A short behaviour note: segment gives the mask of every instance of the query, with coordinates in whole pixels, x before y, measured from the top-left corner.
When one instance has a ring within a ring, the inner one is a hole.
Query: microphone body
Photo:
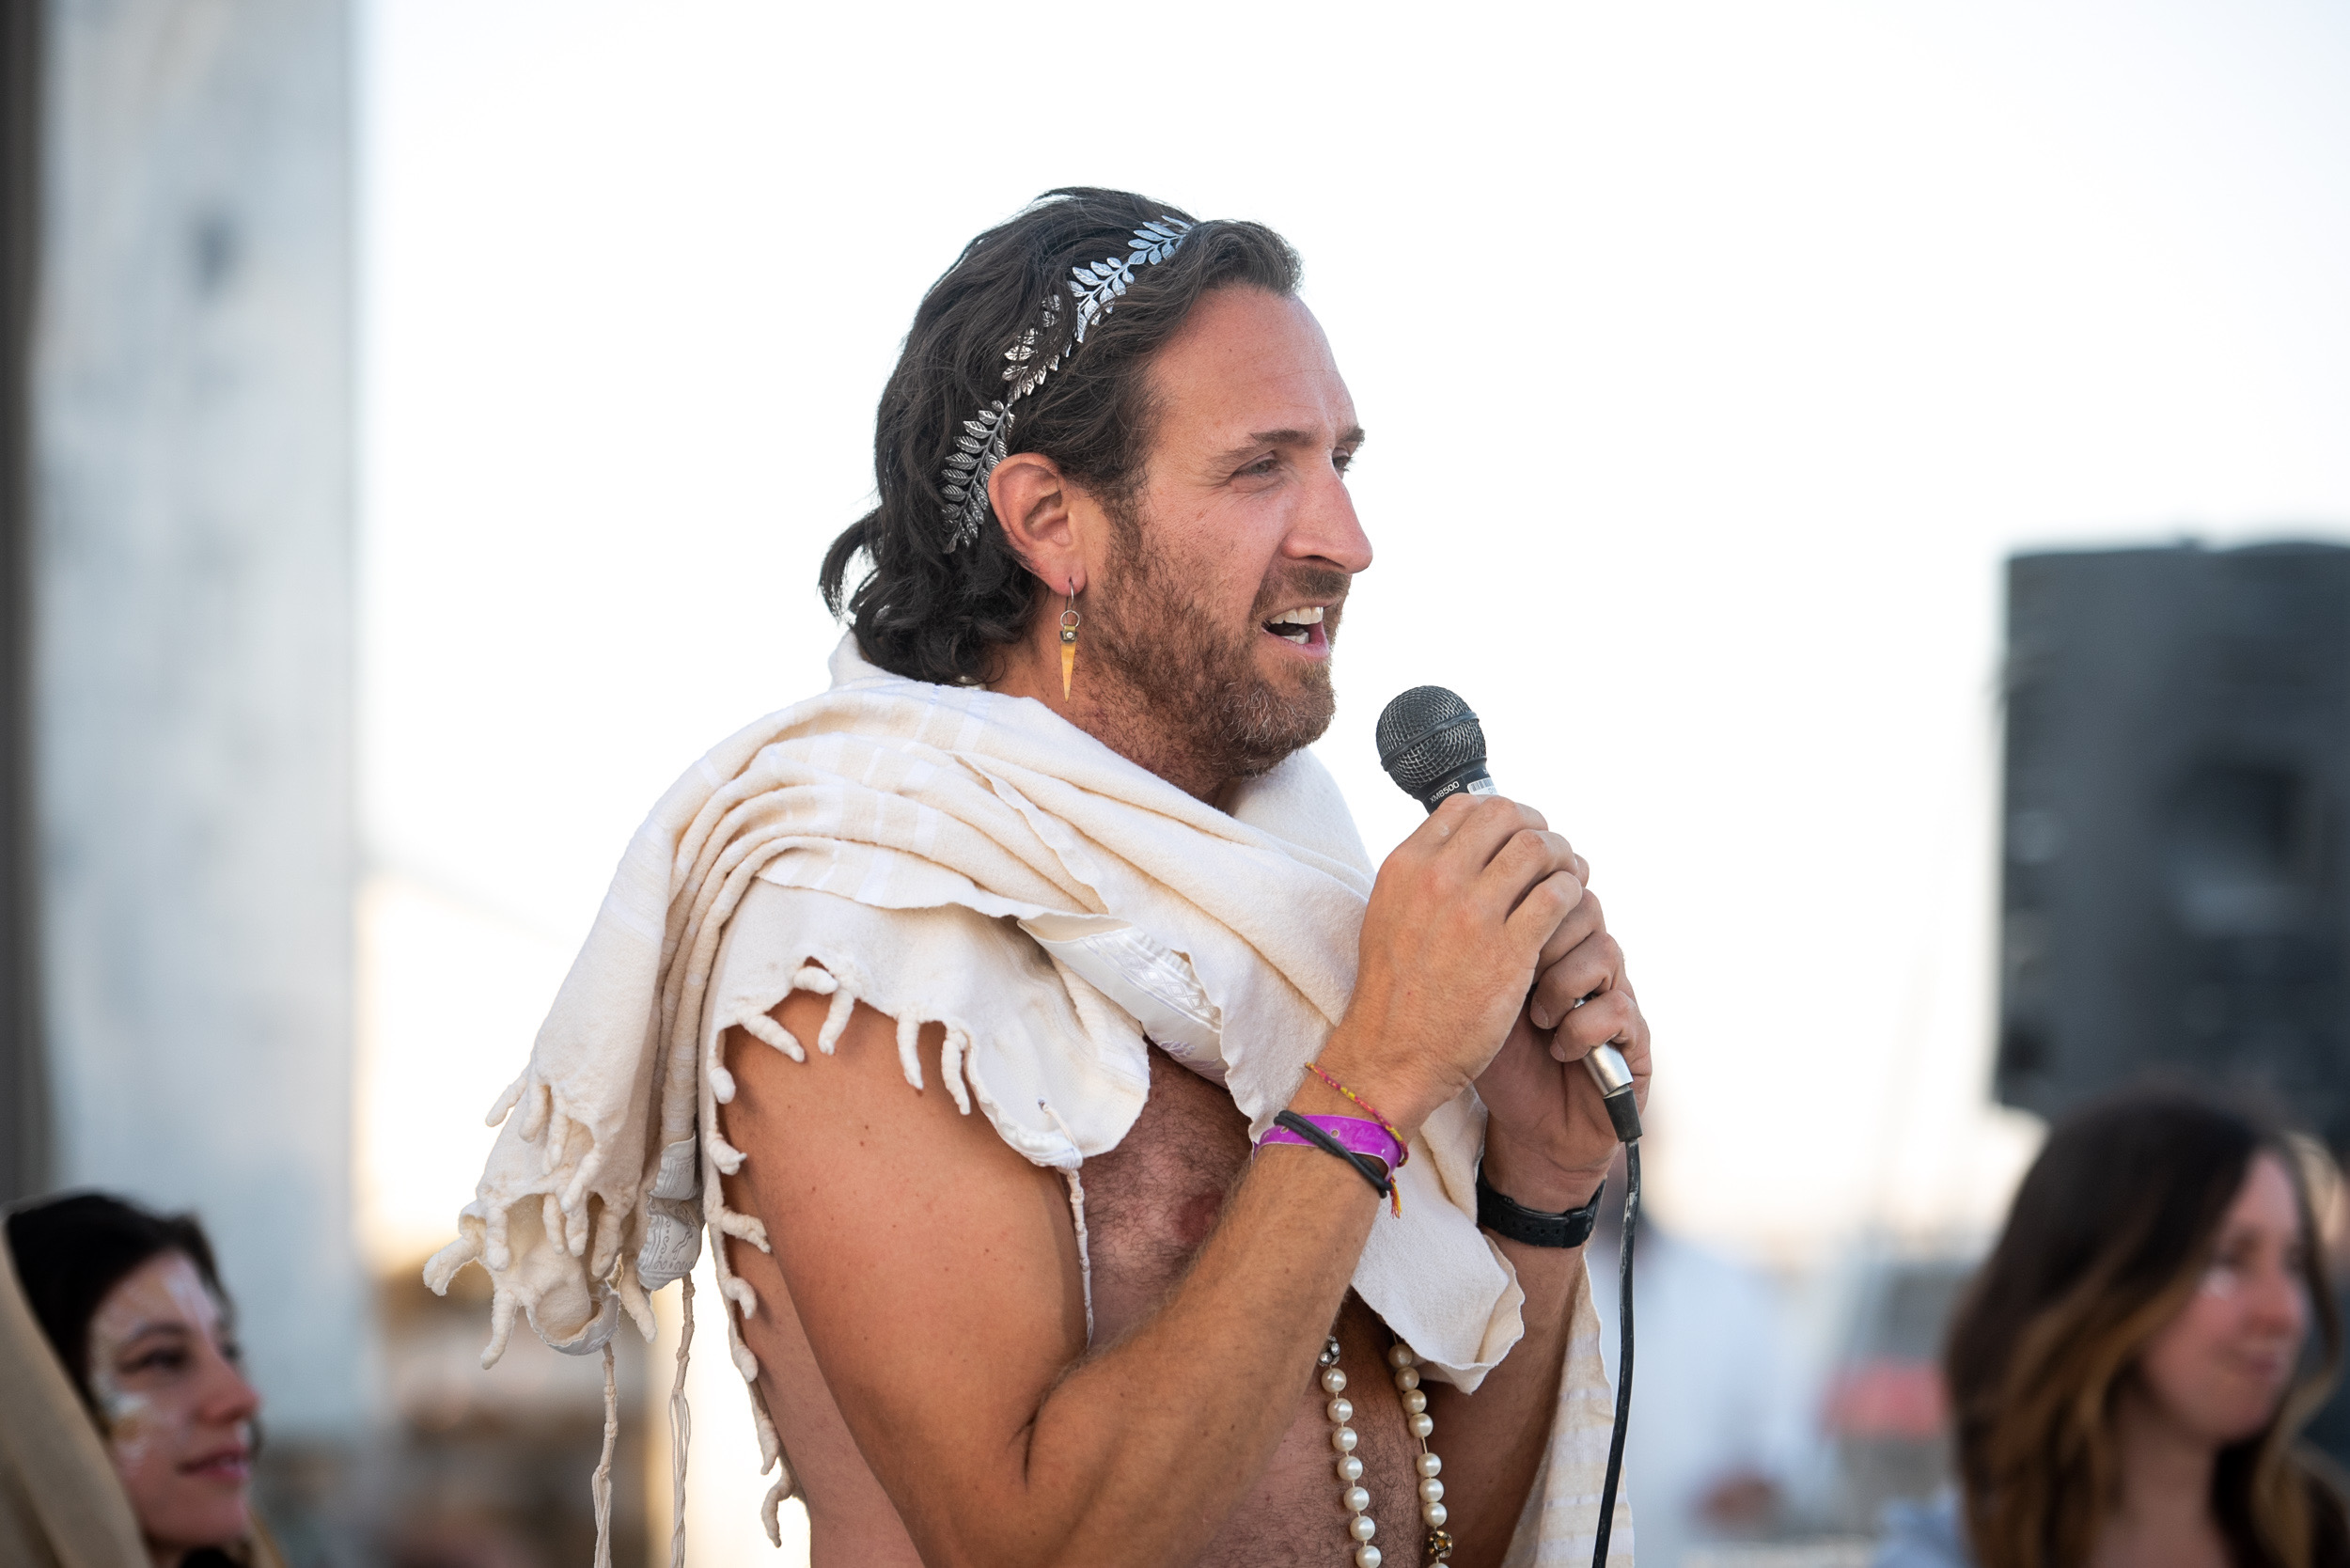
[[[1486,744],[1479,718],[1456,694],[1440,686],[1421,686],[1399,695],[1384,710],[1375,730],[1381,764],[1394,781],[1431,812],[1454,794],[1492,795],[1498,792],[1486,763]],[[1619,1050],[1604,1043],[1584,1058],[1620,1140],[1630,1144],[1641,1136],[1633,1075]]]

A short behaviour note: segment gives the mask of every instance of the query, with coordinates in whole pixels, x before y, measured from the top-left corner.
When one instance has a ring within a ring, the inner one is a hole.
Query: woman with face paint
[[[79,1194],[29,1205],[8,1215],[6,1257],[0,1257],[0,1560],[77,1568],[279,1568],[279,1558],[247,1508],[258,1396],[245,1378],[209,1242],[192,1216],[162,1217],[102,1194]]]

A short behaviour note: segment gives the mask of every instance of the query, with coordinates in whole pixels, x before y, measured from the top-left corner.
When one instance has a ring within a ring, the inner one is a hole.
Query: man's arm
[[[743,1173],[832,1397],[926,1560],[934,1564],[1174,1564],[1194,1561],[1272,1458],[1355,1268],[1377,1202],[1355,1170],[1313,1150],[1276,1146],[1251,1164],[1189,1271],[1160,1309],[1120,1342],[1087,1357],[1062,1184],[1009,1150],[981,1118],[959,1116],[933,1076],[918,1095],[899,1075],[892,1022],[860,1008],[833,1056],[794,1063],[759,1046],[731,1054],[738,1093],[726,1117],[729,1138],[751,1154]],[[1442,808],[1381,869],[1353,1004],[1324,1057],[1409,1132],[1484,1067],[1510,1030],[1551,939],[1584,897],[1569,848],[1523,808],[1494,800]],[[796,994],[777,1011],[799,1038],[813,1038],[824,1004]],[[1354,1108],[1310,1078],[1292,1105],[1312,1114]]]
[[[1652,1069],[1650,1031],[1626,977],[1621,949],[1606,930],[1601,905],[1589,892],[1546,947],[1543,976],[1502,1049],[1477,1080],[1489,1113],[1483,1169],[1492,1186],[1529,1207],[1554,1213],[1583,1206],[1600,1189],[1617,1145],[1613,1125],[1581,1059],[1601,1043],[1613,1043],[1622,1051],[1643,1103]],[[1536,1247],[1497,1235],[1492,1237],[1513,1266],[1522,1289],[1524,1336],[1472,1396],[1448,1387],[1431,1387],[1432,1445],[1443,1456],[1457,1568],[1480,1568],[1502,1561],[1550,1435],[1577,1296],[1586,1278],[1584,1249]]]
[[[899,1069],[893,1022],[861,1005],[833,1056],[797,1064],[753,1042],[729,1054],[738,1086],[728,1126],[755,1151],[743,1170],[824,1379],[867,1461],[930,1564],[1193,1562],[1285,1434],[1378,1206],[1354,1170],[1310,1150],[1283,1150],[1254,1164],[1228,1202],[1226,1215],[1166,1305],[1121,1343],[1088,1359],[1073,1222],[1063,1179],[1014,1153],[981,1115],[961,1116],[939,1085],[936,1029],[924,1031],[925,1090],[910,1091]],[[826,999],[795,994],[777,1012],[802,1040],[822,1025]]]

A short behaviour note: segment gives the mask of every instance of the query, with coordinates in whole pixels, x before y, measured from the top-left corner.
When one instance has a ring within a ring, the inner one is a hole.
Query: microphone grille
[[[1433,685],[1413,688],[1393,698],[1383,712],[1374,730],[1382,766],[1399,786],[1417,798],[1423,798],[1430,789],[1464,766],[1485,760],[1486,744],[1478,716],[1458,695],[1446,688]]]

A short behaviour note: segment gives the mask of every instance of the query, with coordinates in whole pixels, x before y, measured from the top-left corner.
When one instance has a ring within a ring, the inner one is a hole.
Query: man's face
[[[1151,728],[1179,736],[1192,761],[1218,778],[1253,777],[1321,735],[1335,711],[1328,660],[1351,578],[1372,559],[1343,479],[1362,432],[1321,328],[1300,301],[1238,286],[1207,295],[1152,367],[1157,429],[1141,490],[1127,506],[1114,509],[1118,543],[1084,605],[1084,647],[1113,668]]]

